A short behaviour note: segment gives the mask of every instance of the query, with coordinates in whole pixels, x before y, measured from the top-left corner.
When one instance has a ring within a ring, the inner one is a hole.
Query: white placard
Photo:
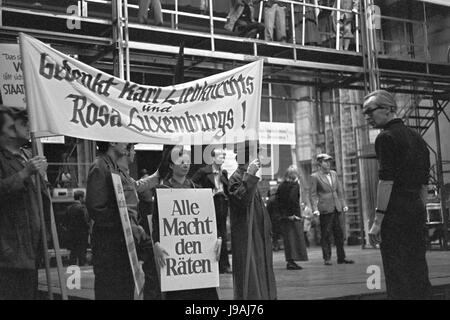
[[[126,201],[121,180],[120,175],[111,172],[116,197],[123,229],[129,258],[134,280],[135,284],[136,292],[139,297],[143,289],[145,280],[145,276],[142,269],[138,259],[134,240],[132,232],[131,225],[128,213]]]
[[[159,217],[160,245],[170,254],[166,259],[166,264],[160,271],[162,292],[202,288],[219,287],[219,272],[214,250],[216,245],[217,235],[215,212],[211,189],[157,189],[157,197]]]
[[[264,122],[260,122],[260,136],[259,140],[261,144],[291,145],[296,145],[295,132],[295,123]]]
[[[25,93],[24,82],[22,70],[22,63],[20,53],[20,48],[18,44],[0,44],[0,90],[4,106],[26,108]]]

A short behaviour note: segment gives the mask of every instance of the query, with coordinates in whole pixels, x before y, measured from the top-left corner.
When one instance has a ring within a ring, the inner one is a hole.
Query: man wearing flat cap
[[[42,255],[41,238],[41,225],[39,212],[38,197],[42,196],[45,213],[49,213],[50,200],[43,178],[35,173],[45,171],[47,167],[46,159],[40,156],[32,157],[28,150],[22,148],[30,139],[26,110],[0,106],[0,240],[0,300],[29,300],[37,298],[38,277],[37,266]],[[42,195],[37,194],[37,186],[40,182]]]
[[[430,297],[431,290],[426,259],[426,249],[425,226],[426,212],[425,207],[430,167],[429,152],[426,144],[422,137],[415,131],[405,126],[401,119],[397,115],[397,105],[392,95],[384,90],[378,90],[371,93],[364,98],[363,111],[369,124],[375,128],[382,129],[375,142],[375,149],[379,165],[379,179],[375,217],[374,222],[369,232],[370,241],[372,245],[380,245],[385,277],[388,299],[425,299]]]
[[[276,300],[276,287],[273,266],[270,217],[267,211],[257,186],[260,179],[257,175],[261,165],[258,155],[260,148],[256,141],[247,142],[238,144],[236,148],[238,167],[229,180],[230,213],[231,229],[232,259],[234,300]]]
[[[341,223],[341,214],[347,212],[348,208],[345,201],[342,185],[338,178],[337,173],[331,169],[331,162],[333,158],[327,154],[323,153],[317,155],[316,158],[319,168],[319,170],[311,175],[311,186],[310,190],[312,207],[315,215],[319,215],[321,231],[321,242],[324,264],[328,266],[332,265],[331,260],[331,236],[333,236],[335,242],[337,254],[337,264],[350,264],[355,263],[351,260],[346,259],[344,248],[344,238],[343,229]]]

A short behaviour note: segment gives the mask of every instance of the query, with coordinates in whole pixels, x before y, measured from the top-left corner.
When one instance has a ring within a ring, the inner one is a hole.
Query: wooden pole
[[[63,267],[60,249],[59,242],[59,238],[57,232],[55,216],[54,215],[53,204],[51,200],[50,192],[48,188],[45,189],[50,200],[50,223],[51,231],[53,246],[55,252],[55,256],[57,267],[58,277],[59,281],[62,300],[66,300],[68,299],[67,295],[65,279],[63,274]],[[38,156],[44,156],[42,144],[39,139],[33,140],[36,145],[36,151]],[[42,185],[46,185],[47,176],[43,177],[44,176],[39,175]]]
[[[46,227],[44,215],[42,195],[41,190],[41,177],[39,171],[36,174],[36,184],[37,192],[38,196],[37,197],[39,210],[39,214],[41,226],[41,232],[42,242],[44,254],[44,258],[48,291],[49,300],[53,300],[53,294],[51,281],[50,266],[47,241]],[[31,133],[32,144],[33,156],[37,156],[37,148],[36,139],[34,133]]]
[[[51,202],[50,204],[51,230],[52,234],[52,238],[55,252],[57,267],[58,276],[59,280],[61,294],[62,300],[68,300],[68,299],[65,280],[61,255],[59,243],[59,238],[57,232],[56,223],[54,214],[53,205]]]

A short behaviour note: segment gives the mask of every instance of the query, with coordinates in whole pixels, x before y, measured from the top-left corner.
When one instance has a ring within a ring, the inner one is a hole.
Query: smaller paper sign
[[[130,220],[128,214],[127,205],[120,176],[119,174],[112,173],[112,178],[116,197],[119,210],[125,238],[128,254],[133,275],[135,283],[136,291],[138,296],[140,295],[143,289],[145,280],[145,276],[142,269],[138,259],[133,236],[131,226]]]

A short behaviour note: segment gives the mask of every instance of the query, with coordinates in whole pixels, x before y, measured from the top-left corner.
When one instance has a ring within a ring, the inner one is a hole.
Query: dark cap
[[[325,153],[321,153],[316,156],[316,160],[319,161],[323,161],[334,160],[332,159],[334,158],[329,155]]]

